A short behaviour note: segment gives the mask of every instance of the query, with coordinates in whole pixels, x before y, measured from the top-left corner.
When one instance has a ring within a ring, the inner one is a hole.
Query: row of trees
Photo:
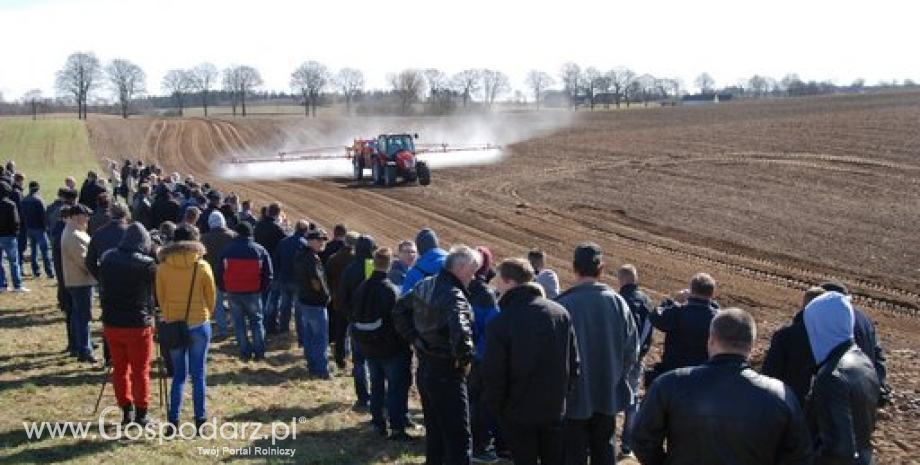
[[[649,74],[640,74],[622,66],[603,70],[570,62],[563,65],[555,76],[541,70],[530,70],[523,83],[530,94],[517,91],[516,100],[528,101],[528,96],[538,109],[545,105],[577,107],[581,105],[594,109],[597,104],[621,106],[640,102],[665,101],[675,102],[685,92],[681,79],[656,77]],[[389,94],[402,113],[409,112],[414,104],[425,101],[433,113],[449,113],[459,104],[465,107],[475,100],[489,108],[512,91],[511,81],[505,73],[490,69],[467,69],[451,75],[437,69],[411,68],[387,75]],[[102,88],[110,89],[123,117],[128,118],[132,101],[146,93],[146,75],[141,67],[125,59],[113,59],[104,66],[92,52],[78,52],[69,56],[64,66],[57,74],[56,87],[60,95],[66,96],[76,104],[79,117],[85,118],[90,94]],[[180,116],[188,105],[190,97],[197,96],[206,117],[213,93],[228,96],[233,115],[247,115],[247,101],[264,83],[259,71],[252,66],[234,65],[222,70],[210,63],[202,63],[192,68],[168,70],[162,79],[160,89],[173,99]],[[348,67],[333,71],[318,61],[306,61],[294,69],[290,77],[290,87],[303,107],[305,116],[316,116],[316,109],[325,94],[337,96],[344,102],[349,115],[357,98],[365,94],[365,77],[361,70]],[[758,97],[780,95],[811,95],[833,91],[838,88],[829,82],[804,82],[792,73],[778,81],[769,77],[757,75],[717,91],[715,80],[707,73],[702,73],[693,82],[702,94],[728,93],[741,97]],[[33,114],[42,98],[40,90],[32,90],[22,99],[31,105]],[[852,85],[862,86],[865,82],[858,81]]]

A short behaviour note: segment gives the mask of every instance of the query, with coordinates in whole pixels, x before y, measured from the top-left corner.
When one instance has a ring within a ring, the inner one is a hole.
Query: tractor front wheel
[[[420,185],[425,186],[430,185],[431,181],[431,175],[430,168],[424,163],[419,163],[417,166],[418,181]]]
[[[355,159],[353,163],[354,171],[354,180],[360,183],[363,179],[363,164],[359,159]]]

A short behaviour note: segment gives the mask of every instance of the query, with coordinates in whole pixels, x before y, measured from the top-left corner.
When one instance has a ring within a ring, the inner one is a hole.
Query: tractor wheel
[[[382,185],[384,180],[382,170],[380,164],[375,162],[372,166],[372,180],[375,185]]]
[[[418,181],[420,185],[425,186],[430,185],[431,181],[431,173],[429,167],[424,163],[419,163],[417,166]]]
[[[358,160],[353,161],[354,171],[354,180],[360,183],[363,179],[363,163]]]
[[[386,177],[385,182],[387,187],[392,187],[397,183],[397,179],[398,175],[396,166],[386,166]]]

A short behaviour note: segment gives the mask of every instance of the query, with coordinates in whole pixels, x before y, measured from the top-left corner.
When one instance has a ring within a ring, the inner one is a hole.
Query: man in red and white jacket
[[[266,249],[252,240],[253,230],[251,225],[243,221],[233,229],[238,235],[225,249],[219,261],[215,274],[218,288],[223,291],[227,301],[227,307],[233,318],[236,338],[239,345],[241,358],[246,361],[254,357],[257,361],[265,358],[265,334],[263,322],[264,315],[261,294],[269,288],[273,274],[271,258]],[[247,334],[247,326],[252,332],[252,343]]]

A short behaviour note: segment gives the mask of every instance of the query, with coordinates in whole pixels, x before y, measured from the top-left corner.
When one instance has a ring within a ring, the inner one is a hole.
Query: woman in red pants
[[[147,413],[150,389],[150,361],[153,345],[154,284],[156,273],[156,262],[152,255],[152,244],[149,234],[139,222],[129,226],[118,247],[103,255],[99,269],[102,315],[104,335],[109,347],[112,363],[112,380],[118,402],[124,413],[123,423],[136,422],[143,427],[152,421]]]

